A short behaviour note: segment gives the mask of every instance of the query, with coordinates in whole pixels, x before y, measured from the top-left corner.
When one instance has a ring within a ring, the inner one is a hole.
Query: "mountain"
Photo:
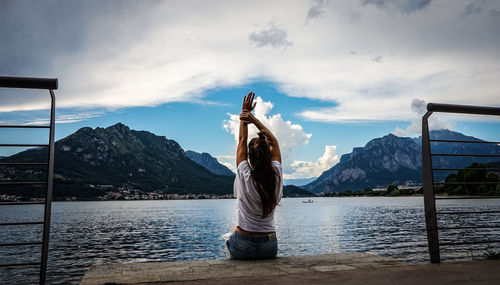
[[[415,138],[400,137],[390,134],[380,138],[373,139],[363,147],[354,148],[352,153],[342,155],[339,163],[323,173],[314,181],[301,187],[314,193],[329,192],[342,192],[348,190],[361,190],[367,187],[386,187],[392,184],[421,184],[422,176],[421,153],[421,137]],[[500,146],[483,144],[445,143],[433,142],[431,148],[433,153],[496,154],[500,153]],[[495,158],[453,157],[433,157],[433,168],[458,167],[465,167],[475,162],[492,162]],[[465,140],[482,141],[479,139],[448,130],[430,131],[431,139]],[[435,180],[444,179],[449,172],[443,171],[435,171]]]
[[[189,150],[185,152],[186,156],[193,161],[202,166],[211,172],[217,175],[232,176],[236,175],[230,169],[223,165],[218,162],[216,158],[212,157],[210,154],[206,153],[200,153],[193,151]]]
[[[56,197],[71,196],[93,198],[111,189],[122,189],[139,190],[143,192],[154,191],[162,193],[191,194],[232,194],[233,177],[216,175],[189,159],[178,143],[162,136],[158,136],[146,131],[134,131],[120,122],[107,128],[82,128],[71,135],[55,143],[54,193]],[[3,159],[2,162],[35,162],[46,161],[47,149],[30,149]],[[16,170],[11,167],[3,167],[0,179],[7,180],[35,179],[44,180],[43,171],[27,172],[27,170]],[[25,187],[23,192],[28,191]]]
[[[316,195],[306,190],[293,185],[287,185],[283,186],[283,197],[312,197],[316,196]]]

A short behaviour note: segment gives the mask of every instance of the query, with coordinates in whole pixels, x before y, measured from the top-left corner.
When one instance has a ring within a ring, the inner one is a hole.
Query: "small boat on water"
[[[305,201],[301,201],[304,203],[311,203],[315,202],[311,199],[309,199]]]

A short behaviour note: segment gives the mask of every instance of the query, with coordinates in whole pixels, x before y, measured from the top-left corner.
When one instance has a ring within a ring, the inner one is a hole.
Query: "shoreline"
[[[149,201],[173,201],[196,200],[232,200],[237,198],[229,198],[195,198],[173,199],[148,199],[126,200],[118,200],[114,199],[104,200],[54,200],[51,202],[114,202],[118,202]],[[287,199],[324,198],[382,198],[411,198],[424,197],[420,193],[415,195],[388,196],[328,196],[324,197],[320,196],[296,197],[282,197]],[[436,198],[447,199],[500,199],[500,196],[484,196],[480,195],[474,196],[467,196],[463,195],[459,196],[435,195]],[[0,203],[5,202],[22,202],[18,201],[6,200],[8,201],[0,201]],[[37,200],[29,200],[32,201],[39,201]]]

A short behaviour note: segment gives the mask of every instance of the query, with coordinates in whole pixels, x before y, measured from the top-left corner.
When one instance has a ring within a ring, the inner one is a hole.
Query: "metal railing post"
[[[50,232],[51,211],[51,207],[53,190],[53,182],[54,160],[54,148],[55,140],[54,142],[55,122],[55,95],[52,89],[49,90],[51,97],[51,107],[49,139],[48,156],[48,162],[47,183],[46,192],[45,207],[44,216],[43,239],[41,260],[40,275],[39,284],[41,285],[45,284],[47,264],[49,244]]]
[[[440,255],[437,222],[436,209],[433,180],[432,160],[431,153],[429,135],[428,119],[431,114],[432,116],[432,111],[428,111],[422,118],[422,159],[424,203],[427,235],[430,258],[432,263],[440,263]]]

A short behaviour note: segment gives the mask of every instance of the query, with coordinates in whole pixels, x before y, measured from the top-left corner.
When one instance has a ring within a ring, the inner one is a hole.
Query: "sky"
[[[421,117],[428,102],[493,106],[500,106],[500,0],[443,0],[263,1],[150,1],[0,0],[0,75],[58,78],[56,139],[62,138],[83,127],[107,127],[120,121],[135,130],[144,130],[176,140],[183,149],[209,153],[234,170],[238,117],[243,96],[253,90],[257,99],[256,116],[277,135],[282,150],[284,177],[289,180],[316,177],[337,163],[341,156],[377,137],[390,134],[413,137],[420,136]],[[48,118],[49,97],[47,91],[0,89],[0,124],[45,124]],[[431,129],[450,129],[491,141],[500,141],[499,120],[492,117],[437,115],[431,117]],[[41,131],[3,130],[0,135],[4,143],[14,143],[21,139],[35,143],[47,139],[47,134]],[[20,150],[2,148],[0,155],[10,155]],[[255,129],[250,129],[250,136],[256,135]]]

